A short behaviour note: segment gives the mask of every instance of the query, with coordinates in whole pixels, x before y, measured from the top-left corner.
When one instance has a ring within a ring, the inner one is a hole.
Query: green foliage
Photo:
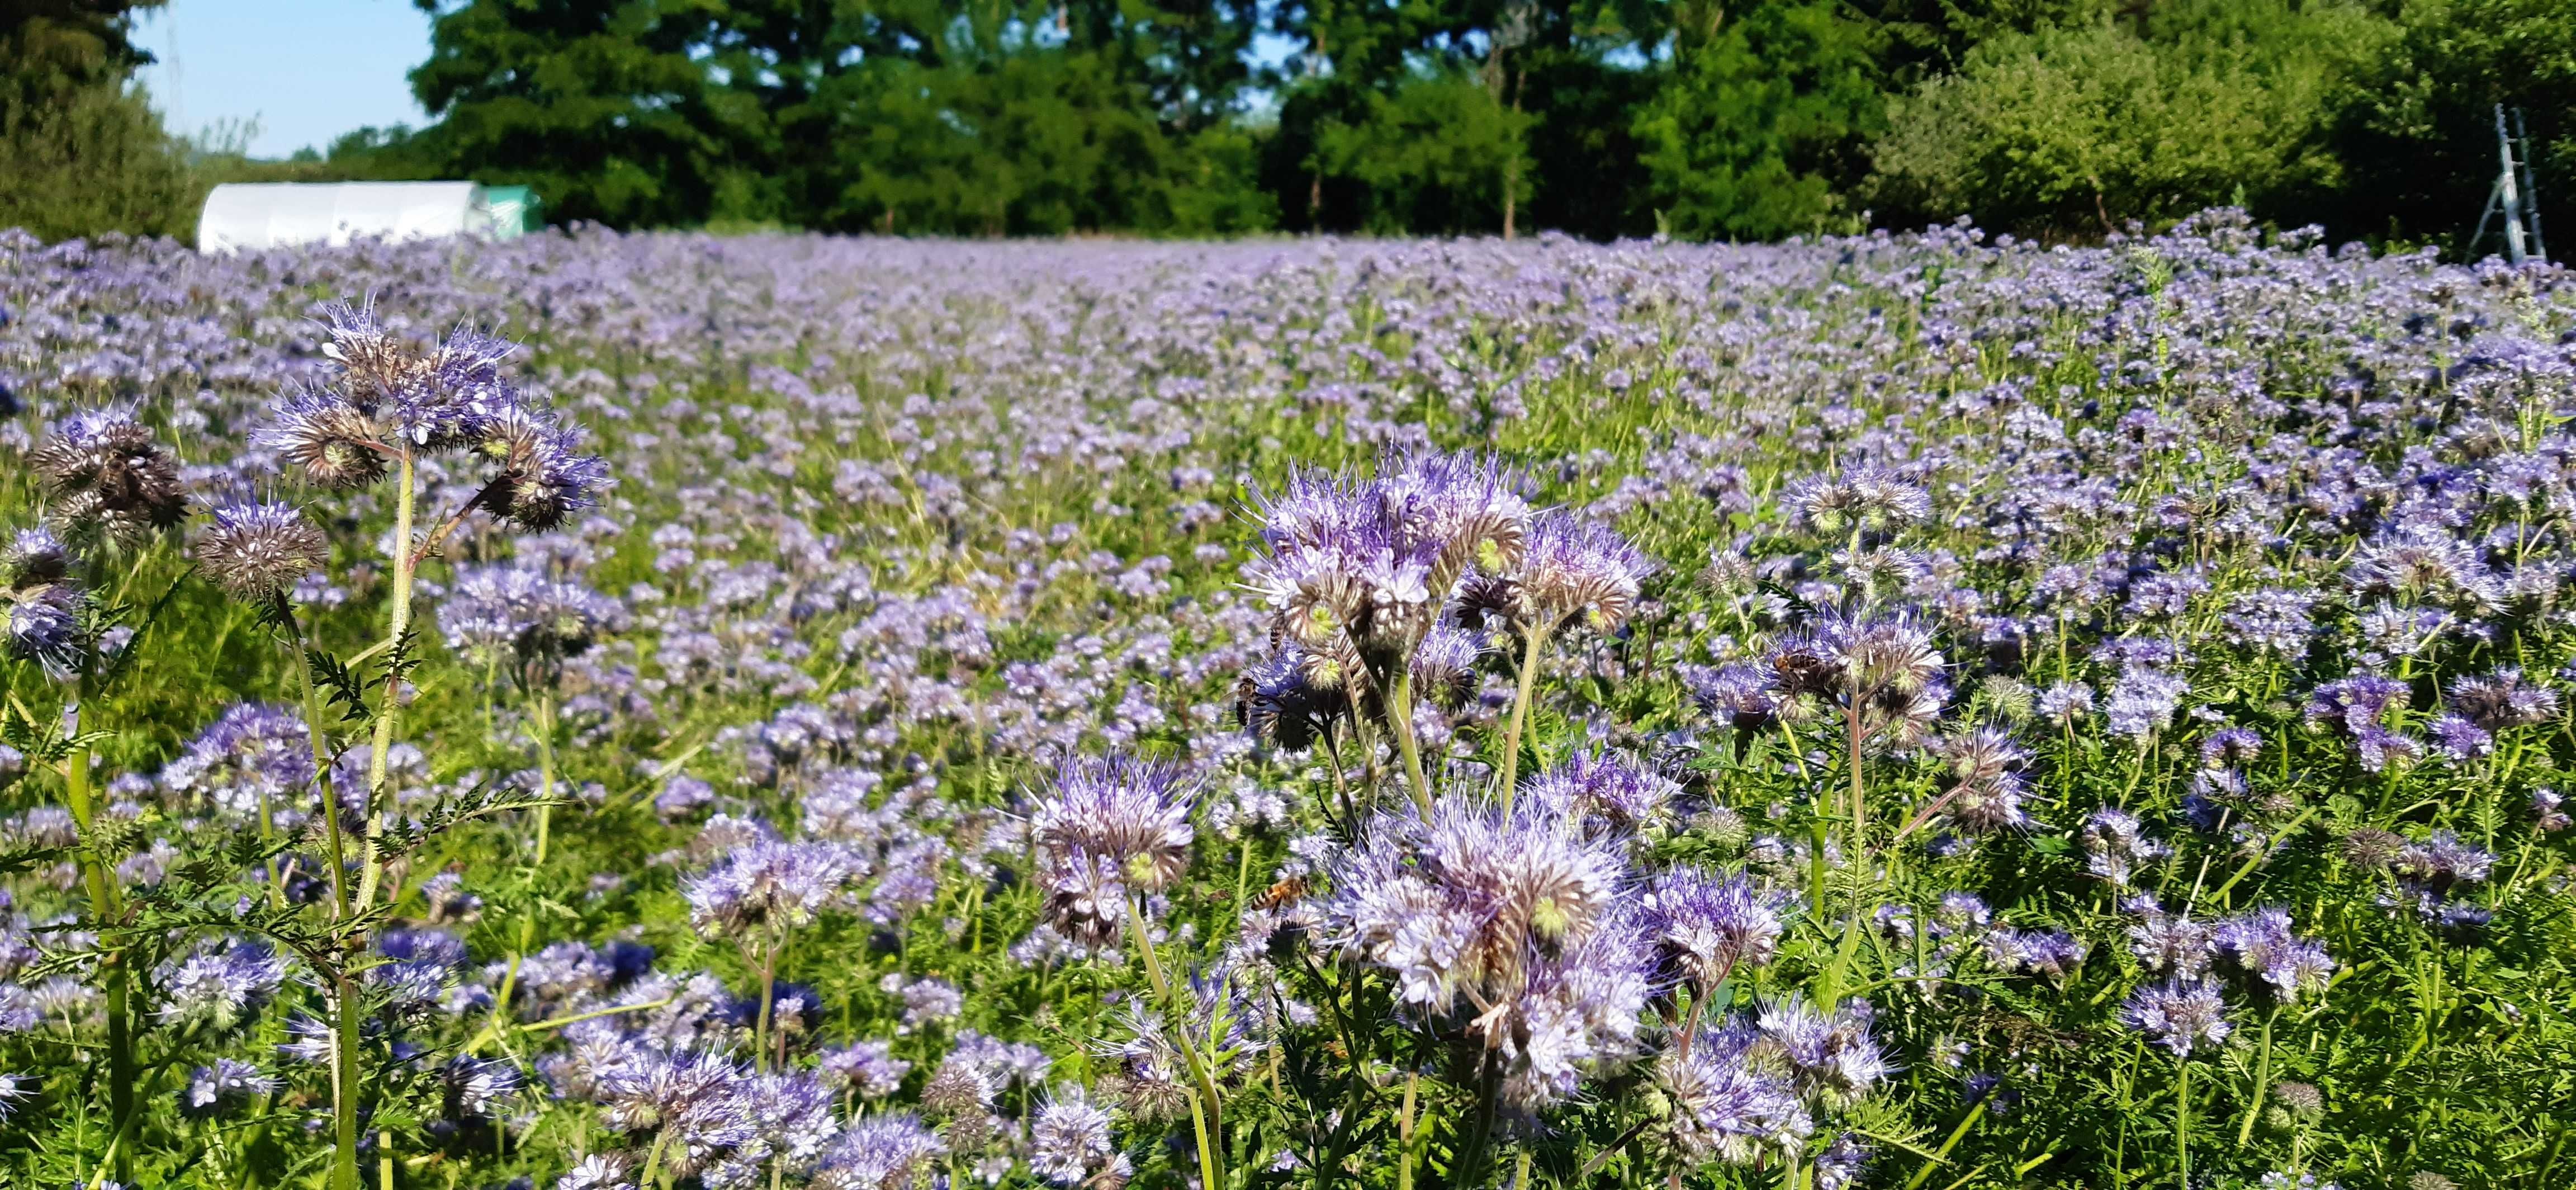
[[[2345,97],[2335,141],[2352,183],[2339,193],[2341,221],[2362,233],[2452,231],[2464,239],[2500,168],[2495,135],[2495,104],[2523,110],[2532,141],[2544,224],[2576,229],[2576,144],[2576,20],[2559,0],[2420,0],[2399,7],[2400,32],[2386,51],[2355,76]],[[2491,227],[2483,252],[2500,251]]]
[[[2340,165],[2326,147],[2333,94],[2357,63],[2387,32],[2385,23],[2358,8],[2330,5],[2306,9],[2275,7],[2262,17],[2215,7],[2207,23],[2173,19],[2145,34],[2106,22],[1998,36],[1971,49],[1959,73],[1933,78],[1894,105],[1888,130],[1875,147],[1874,196],[1905,214],[1932,219],[1966,213],[1989,225],[2031,228],[2095,226],[2106,233],[2132,218],[2159,225],[2206,206],[2240,200],[2296,218],[2293,201],[2336,184]]]
[[[1882,103],[1864,27],[1822,0],[1788,0],[1756,6],[1726,22],[1703,43],[1684,51],[1653,100],[1636,117],[1634,125],[1662,224],[1674,234],[1697,238],[1761,239],[1821,230],[1844,211],[1836,180],[1852,175],[1857,148],[1878,122]]]
[[[1328,173],[1360,182],[1367,194],[1361,225],[1374,233],[1397,234],[1409,230],[1456,232],[1498,228],[1508,179],[1526,171],[1528,115],[1505,106],[1482,81],[1455,72],[1408,78],[1385,93],[1369,93],[1351,121],[1331,120],[1319,126],[1318,163]]]

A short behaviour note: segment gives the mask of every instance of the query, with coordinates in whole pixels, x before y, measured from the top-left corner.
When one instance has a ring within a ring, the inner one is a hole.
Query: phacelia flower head
[[[1083,1185],[1106,1171],[1115,1174],[1120,1182],[1131,1165],[1115,1147],[1109,1113],[1091,1102],[1077,1086],[1054,1093],[1038,1110],[1030,1131],[1028,1161],[1031,1171],[1053,1185],[1070,1188]]]
[[[2196,1048],[2212,1047],[2224,1041],[2233,1029],[2226,1018],[2224,1003],[2216,984],[2201,980],[2173,979],[2161,984],[2142,986],[2126,1000],[2121,1014],[2123,1023],[2180,1057],[2189,1057]]]
[[[1646,923],[1681,974],[1706,991],[1737,972],[1765,965],[1774,958],[1785,927],[1786,894],[1766,893],[1747,878],[1684,867],[1659,875],[1641,896]]]
[[[1051,919],[1069,935],[1101,942],[1115,937],[1126,915],[1129,890],[1153,893],[1168,887],[1186,868],[1194,830],[1188,818],[1195,791],[1189,776],[1177,766],[1129,757],[1081,758],[1068,765],[1051,790],[1041,797],[1029,820],[1029,836],[1037,850]]]
[[[196,1118],[218,1118],[232,1115],[246,1108],[252,1100],[275,1090],[280,1082],[249,1063],[230,1058],[218,1058],[210,1065],[196,1067],[180,1099],[181,1113]]]
[[[2322,945],[2296,937],[2287,911],[2266,906],[2222,921],[2211,931],[2212,940],[2219,952],[2272,993],[2277,1003],[2291,1003],[2312,992],[2322,992],[2334,974],[2335,964]]]
[[[50,498],[49,521],[62,530],[81,539],[102,538],[128,544],[138,543],[157,531],[177,526],[186,516],[189,501],[175,461],[130,410],[111,408],[78,413],[55,424],[47,438],[25,457]]]
[[[1595,832],[1626,833],[1669,816],[1671,803],[1681,792],[1679,784],[1617,751],[1577,752],[1561,764],[1529,779],[1519,793],[1535,807]]]
[[[327,539],[294,506],[271,503],[244,503],[217,507],[212,514],[212,523],[196,542],[195,553],[202,570],[228,593],[244,601],[258,603],[273,600],[322,566],[327,559]]]
[[[816,1162],[810,1185],[816,1190],[906,1190],[927,1180],[934,1162],[948,1151],[945,1145],[910,1113],[896,1112],[871,1115],[852,1124]]]
[[[1634,612],[1644,579],[1653,573],[1656,564],[1609,526],[1559,510],[1540,515],[1531,526],[1527,552],[1517,572],[1518,590],[1536,625],[1551,629],[1563,624],[1579,623],[1601,633],[1615,630]]]
[[[523,566],[469,567],[459,574],[452,592],[437,613],[448,645],[472,664],[497,667],[529,685],[552,685],[564,661],[587,653],[602,636],[624,627],[626,616],[624,605],[577,582],[553,579],[537,569]]]
[[[853,849],[835,842],[755,840],[738,846],[710,869],[684,880],[681,891],[690,906],[692,925],[712,937],[745,937],[748,931],[763,927],[794,928],[809,924],[821,911],[850,905],[851,885],[866,874],[869,862]]]
[[[300,817],[316,811],[318,804],[307,804],[315,771],[310,731],[302,715],[282,707],[257,703],[237,703],[191,741],[158,775],[158,784],[171,797],[208,803],[227,814],[250,819],[265,807],[272,813]]]
[[[1930,515],[1930,497],[1922,488],[1887,470],[1860,466],[1834,474],[1812,476],[1791,483],[1781,494],[1781,504],[1799,523],[1828,534],[1844,533],[1854,529],[1881,531],[1923,520]]]

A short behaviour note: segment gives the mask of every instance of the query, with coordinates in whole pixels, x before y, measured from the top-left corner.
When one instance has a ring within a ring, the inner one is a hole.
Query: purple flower
[[[1104,945],[1123,929],[1131,891],[1154,893],[1168,887],[1185,869],[1194,832],[1188,818],[1195,791],[1188,776],[1178,767],[1129,757],[1078,759],[1068,765],[1029,817],[1029,836],[1036,849],[1050,917],[1058,929],[1094,945]]]
[[[1115,1149],[1108,1112],[1090,1103],[1078,1086],[1052,1094],[1039,1108],[1030,1129],[1028,1161],[1032,1173],[1059,1187],[1077,1187],[1108,1170],[1122,1183],[1130,1167],[1127,1158]]]
[[[2225,1015],[2225,1006],[2216,986],[2205,981],[2174,979],[2161,984],[2140,987],[2125,1001],[2122,1012],[2122,1023],[2178,1056],[2186,1058],[2197,1048],[2218,1045],[2232,1032]]]
[[[818,1056],[819,1068],[826,1078],[867,1100],[882,1099],[894,1093],[912,1068],[913,1063],[891,1056],[891,1043],[881,1040],[859,1041],[845,1048],[827,1050]]]
[[[2003,971],[2046,976],[2063,981],[2083,958],[2087,947],[2064,931],[2024,931],[1999,928],[1986,936],[1985,943],[1988,960]]]
[[[1634,612],[1643,580],[1656,569],[1653,561],[1607,526],[1560,510],[1539,515],[1531,524],[1526,554],[1516,574],[1520,596],[1532,613],[1532,623],[1552,629],[1561,624],[1578,622],[1597,632],[1613,632]]]
[[[209,803],[227,814],[252,819],[264,810],[282,814],[282,821],[295,822],[319,808],[312,792],[315,768],[310,731],[301,714],[268,704],[242,703],[232,707],[200,733],[159,773],[157,781],[168,794],[192,803]]]
[[[229,1033],[246,1025],[275,993],[286,977],[285,963],[265,946],[255,943],[243,943],[220,949],[206,950],[164,966],[156,975],[165,995],[158,1016],[181,1030],[201,1030],[216,1034]]]
[[[25,456],[26,465],[41,481],[51,501],[47,516],[57,527],[83,540],[99,537],[130,544],[143,541],[157,531],[175,527],[185,518],[189,504],[176,462],[129,410],[112,408],[81,412],[54,424],[46,440]]]
[[[2215,948],[2247,973],[2269,987],[2278,1003],[2293,1003],[2309,991],[2322,991],[2333,976],[2335,965],[2322,945],[2298,938],[2292,933],[2290,918],[2284,909],[2265,907],[2221,921],[2210,933]]]
[[[1697,1039],[1686,1053],[1669,1048],[1654,1064],[1654,1087],[1671,1108],[1658,1130],[1672,1156],[1693,1167],[1714,1160],[1745,1166],[1797,1149],[1813,1131],[1813,1121],[1795,1088],[1780,1071],[1752,1050],[1753,1032],[1733,1029]]]
[[[279,1081],[250,1064],[230,1058],[217,1058],[211,1065],[196,1067],[187,1086],[181,1094],[180,1107],[183,1114],[198,1118],[213,1118],[231,1115],[246,1107],[252,1099],[271,1093],[278,1087]]]
[[[1575,753],[1563,763],[1526,781],[1519,795],[1544,812],[1601,831],[1626,833],[1669,816],[1670,803],[1680,794],[1679,784],[1642,766],[1622,753],[1600,751]]]
[[[1738,970],[1762,966],[1774,959],[1785,925],[1782,912],[1790,899],[1784,894],[1765,893],[1741,875],[1722,876],[1686,866],[1659,876],[1645,891],[1641,899],[1647,926],[1685,975],[1698,983],[1703,996]]]
[[[743,938],[762,928],[802,928],[823,911],[850,905],[850,884],[865,875],[869,865],[863,857],[842,844],[816,841],[791,842],[758,840],[739,845],[710,869],[683,880],[681,892],[690,907],[692,924],[705,936]]]
[[[2088,817],[2080,835],[2088,856],[2087,870],[2117,887],[2126,888],[2130,885],[2138,869],[2170,855],[2170,849],[2148,834],[2135,816],[2115,807],[2100,807]]]
[[[204,572],[234,597],[255,603],[275,599],[324,565],[328,557],[328,540],[294,506],[271,503],[243,503],[217,507],[212,514],[212,523],[196,541],[195,554]]]
[[[946,1146],[908,1113],[875,1114],[853,1123],[823,1155],[815,1167],[810,1185],[816,1190],[903,1190],[920,1182],[935,1160],[946,1152]]]

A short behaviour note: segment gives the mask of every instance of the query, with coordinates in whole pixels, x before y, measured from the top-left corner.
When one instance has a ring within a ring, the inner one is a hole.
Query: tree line
[[[283,164],[167,144],[156,166],[124,30],[140,4],[111,0],[0,0],[0,155],[17,146],[54,179],[0,178],[0,223],[30,223],[28,193],[121,193],[80,182],[83,170],[149,175],[121,209],[90,200],[89,226],[153,230],[147,207],[176,163],[196,177],[464,177],[534,186],[550,219],[625,226],[769,226],[900,234],[1568,233],[1758,239],[1971,217],[1996,230],[2079,239],[2228,202],[2283,224],[2323,223],[2336,234],[2462,247],[2497,170],[2494,105],[2518,109],[2527,124],[2543,213],[2561,226],[2576,162],[2576,7],[2567,0],[952,0],[414,0],[434,16],[431,44],[409,81],[432,119],[424,128],[367,129]]]

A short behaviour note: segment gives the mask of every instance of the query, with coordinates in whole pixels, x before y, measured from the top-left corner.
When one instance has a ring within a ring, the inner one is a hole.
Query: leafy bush
[[[2326,148],[2331,99],[2346,73],[2385,35],[2382,23],[2356,10],[2327,7],[2258,39],[2195,37],[2158,42],[2106,23],[2003,36],[1976,45],[1957,74],[1932,79],[1894,105],[1887,134],[1875,145],[1875,194],[1900,209],[1938,216],[1965,214],[2011,227],[2074,226],[2089,218],[2105,233],[2132,219],[2160,225],[2211,203],[2230,201],[2294,213],[2293,200],[2329,190],[2340,181],[2339,162]]]

